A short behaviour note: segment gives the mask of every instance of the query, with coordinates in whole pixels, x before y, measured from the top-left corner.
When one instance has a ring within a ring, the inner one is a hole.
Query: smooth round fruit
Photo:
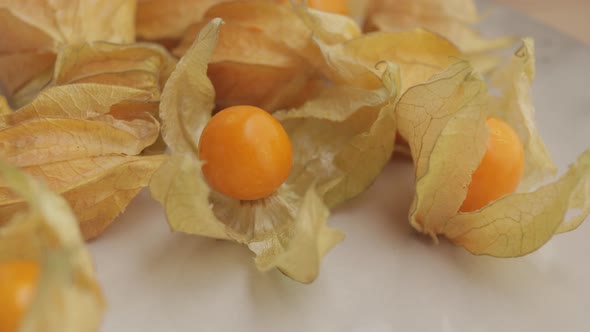
[[[37,286],[40,273],[40,267],[38,263],[30,261],[11,261],[9,262],[0,262],[0,331],[5,332],[11,332],[16,331],[29,305],[32,300]]]
[[[523,145],[515,131],[507,124],[499,119],[491,117],[487,119],[487,125],[489,132],[489,138],[486,152],[480,164],[473,174],[471,182],[469,186],[467,195],[460,209],[461,212],[468,212],[480,209],[495,200],[505,195],[513,192],[518,186],[523,173],[525,161]]]
[[[210,186],[220,193],[242,200],[255,200],[270,196],[286,180],[290,172],[292,164],[292,147],[288,136],[280,123],[267,112],[259,108],[251,106],[233,106],[220,111],[212,117],[204,129],[200,139],[199,148],[199,158],[205,162],[202,168],[204,176]]]
[[[327,12],[339,14],[344,15],[349,15],[349,11],[348,4],[347,0],[307,0],[307,5],[311,8]],[[289,3],[289,0],[279,0],[279,2],[285,3]],[[300,0],[296,2],[303,2]]]

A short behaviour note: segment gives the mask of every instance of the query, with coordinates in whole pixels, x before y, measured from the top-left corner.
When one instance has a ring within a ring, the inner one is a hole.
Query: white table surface
[[[473,256],[445,241],[438,245],[413,231],[407,221],[407,212],[413,193],[412,166],[405,161],[393,161],[369,191],[334,212],[330,224],[344,231],[348,238],[327,255],[319,278],[311,285],[302,285],[288,279],[278,272],[260,273],[254,267],[252,256],[246,248],[234,244],[169,232],[161,207],[144,192],[137,197],[125,213],[101,237],[90,244],[109,307],[102,328],[103,332],[154,331],[376,331],[504,331],[590,331],[590,224],[583,225],[575,232],[558,236],[540,250],[524,258],[500,259]],[[537,80],[533,89],[539,129],[561,171],[590,144],[590,48],[511,11],[500,7],[492,16],[484,29],[491,34],[514,33],[535,36],[537,43]]]

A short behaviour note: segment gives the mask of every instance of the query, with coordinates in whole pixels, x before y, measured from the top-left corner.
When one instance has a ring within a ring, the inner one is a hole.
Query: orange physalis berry
[[[37,285],[40,273],[40,267],[38,263],[29,261],[11,261],[9,262],[0,262],[0,331],[5,332],[11,332],[16,331],[29,305],[33,298]]]
[[[524,168],[525,161],[523,146],[516,132],[506,123],[496,118],[490,117],[487,120],[487,125],[489,132],[489,138],[486,152],[480,164],[473,174],[471,182],[469,186],[467,195],[460,209],[461,212],[468,212],[480,209],[488,204],[492,201],[512,192],[518,187]]]
[[[251,106],[234,106],[222,110],[212,117],[204,129],[200,139],[199,148],[199,158],[205,162],[202,168],[205,178],[211,187],[222,194],[242,200],[254,200],[266,197],[276,191],[289,175],[292,164],[292,148],[290,139],[280,123],[271,115],[262,109]]]

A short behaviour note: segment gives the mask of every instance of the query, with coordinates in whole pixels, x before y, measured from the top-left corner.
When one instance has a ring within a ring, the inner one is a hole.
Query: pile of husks
[[[286,1],[150,0],[0,1],[0,199],[0,331],[96,331],[105,306],[84,241],[99,236],[141,189],[148,186],[153,198],[162,205],[172,230],[242,243],[254,253],[256,266],[262,271],[277,269],[297,282],[310,283],[317,277],[323,256],[345,237],[341,232],[327,225],[330,209],[362,193],[375,181],[395,150],[410,156],[415,166],[416,189],[408,220],[416,230],[437,239],[440,235],[473,253],[512,258],[537,250],[555,234],[576,229],[590,212],[590,152],[586,152],[557,180],[556,170],[536,129],[529,89],[534,76],[534,45],[531,39],[484,38],[473,29],[479,18],[471,0]],[[24,289],[26,302],[13,294]],[[504,51],[518,48],[510,58]]]

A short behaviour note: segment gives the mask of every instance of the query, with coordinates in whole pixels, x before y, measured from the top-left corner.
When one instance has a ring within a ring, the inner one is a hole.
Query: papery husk
[[[136,28],[138,38],[143,40],[158,41],[164,40],[174,42],[180,39],[185,30],[192,24],[201,20],[205,11],[214,5],[228,0],[174,0],[170,1],[148,0],[139,0],[137,5]]]
[[[535,112],[531,96],[531,85],[534,79],[535,71],[534,43],[532,39],[525,38],[521,47],[515,53],[510,63],[494,72],[491,76],[492,86],[500,90],[502,94],[491,98],[489,111],[490,115],[501,119],[512,127],[517,133],[524,147],[525,155],[525,165],[524,176],[518,190],[527,190],[542,182],[555,176],[557,170],[545,145],[540,137],[535,125]]]
[[[321,41],[316,40],[322,51],[328,67],[324,71],[330,79],[340,84],[346,84],[368,89],[373,89],[380,86],[381,82],[374,74],[376,64],[382,61],[389,61],[395,63],[399,66],[401,78],[400,93],[413,86],[425,82],[435,74],[443,70],[452,63],[458,60],[460,52],[453,44],[441,37],[424,30],[414,30],[396,33],[392,32],[380,32],[369,34],[338,44],[328,45]]]
[[[394,103],[400,84],[399,68],[391,63],[379,63],[378,70],[383,87],[375,90],[366,90],[348,86],[336,87],[326,90],[318,97],[307,102],[300,108],[277,112],[276,116],[285,128],[294,144],[294,165],[287,183],[296,191],[302,194],[306,188],[313,184],[317,185],[321,195],[328,206],[332,207],[358,195],[368,188],[378,176],[392,155],[395,142],[396,123],[394,113]]]
[[[517,41],[512,37],[502,37],[490,39],[481,36],[474,26],[481,20],[473,0],[375,0],[371,4],[365,26],[366,31],[392,31],[396,32],[420,28],[429,30],[447,38],[460,48],[463,53],[475,55],[510,47]],[[490,60],[495,58],[487,58]]]
[[[258,106],[271,112],[279,109],[297,106],[316,94],[323,84],[316,67],[322,56],[312,39],[312,30],[307,24],[321,24],[332,27],[332,36],[324,36],[343,40],[360,35],[360,29],[351,19],[343,16],[314,11],[313,22],[303,21],[311,16],[301,17],[294,6],[280,4],[269,1],[240,1],[220,4],[211,8],[205,13],[202,21],[192,26],[187,30],[181,43],[173,52],[178,56],[182,56],[191,45],[202,28],[212,19],[218,17],[223,19],[225,23],[221,28],[219,40],[208,69],[208,74],[216,89],[216,103],[219,108],[243,104]]]
[[[94,42],[74,45],[64,48],[59,54],[55,67],[55,73],[51,85],[61,85],[79,83],[98,83],[110,85],[124,86],[144,90],[150,92],[153,100],[159,100],[161,90],[173,69],[176,61],[165,49],[157,45],[148,43],[138,43],[121,45],[103,42]]]
[[[56,86],[84,83],[103,84],[113,86],[123,86],[147,91],[151,94],[150,103],[159,101],[160,93],[169,75],[174,68],[176,60],[163,48],[157,45],[145,43],[123,44],[125,45],[103,42],[84,43],[66,45],[59,52],[51,75],[48,79],[42,77],[45,81],[41,87],[33,84],[22,90],[12,97],[12,104],[17,107],[27,106],[36,97],[40,89],[46,89]]]
[[[166,158],[163,154],[165,148],[160,137],[160,127],[157,111],[161,90],[177,61],[165,50],[159,46],[141,43],[121,45],[104,42],[69,44],[59,52],[51,80],[38,95],[36,91],[18,96],[18,102],[25,102],[27,98],[35,98],[20,109],[0,117],[0,155],[12,164],[22,167],[47,181],[51,189],[64,195],[78,217],[83,235],[87,240],[96,237],[122,212],[132,199],[149,181],[153,173]],[[0,200],[0,215],[9,216],[23,208],[24,202],[5,198]],[[146,157],[139,154],[152,155]]]
[[[43,91],[32,103],[0,118],[0,157],[12,164],[20,167],[46,181],[50,188],[64,196],[78,218],[83,235],[87,239],[96,237],[121,213],[141,188],[146,186],[153,173],[166,158],[162,155],[138,156],[156,141],[159,135],[160,125],[153,115],[152,92],[127,87],[96,84],[73,84],[53,87]],[[0,219],[4,220],[26,207],[24,201],[3,195],[0,187]]]
[[[21,167],[45,163],[69,160],[93,156],[116,154],[136,155],[156,140],[159,129],[158,123],[153,118],[148,121],[141,120],[123,121],[115,119],[108,115],[86,120],[63,118],[42,119],[25,121],[6,128],[0,129],[0,141],[2,141],[0,156],[10,163]]]
[[[49,88],[37,95],[33,101],[14,112],[9,112],[0,117],[0,128],[12,125],[29,120],[38,120],[44,118],[65,118],[82,120],[104,115],[111,112],[113,116],[123,112],[114,110],[125,108],[125,113],[142,114],[151,112],[149,102],[153,95],[149,92],[132,88],[97,84],[74,84]],[[133,109],[126,108],[129,104],[133,102]]]
[[[125,156],[105,155],[107,156],[92,157],[40,164],[24,167],[24,171],[46,181],[49,189],[63,196],[70,205],[79,220],[79,225],[85,239],[92,239],[101,234],[124,209],[139,192],[143,188],[148,185],[151,176],[166,158],[162,155],[146,156]],[[6,189],[0,186],[0,216],[4,219],[19,211],[25,207],[25,202],[9,194]]]
[[[179,62],[163,93],[160,112],[163,122],[164,138],[172,152],[172,156],[155,174],[150,185],[152,196],[164,206],[168,221],[173,230],[215,238],[232,240],[247,245],[256,255],[256,266],[263,271],[276,268],[296,281],[308,283],[316,279],[322,259],[328,250],[343,239],[343,233],[326,226],[329,213],[326,203],[335,204],[359,193],[369,185],[391,154],[395,124],[392,107],[384,107],[390,99],[394,99],[397,91],[393,84],[397,82],[394,65],[384,64],[382,70],[383,84],[380,89],[367,90],[351,87],[337,87],[325,90],[320,96],[305,103],[301,108],[281,111],[275,115],[283,124],[293,143],[294,151],[294,163],[291,176],[273,195],[257,201],[240,201],[223,195],[208,187],[201,170],[202,162],[198,158],[198,139],[214,108],[214,88],[207,76],[207,63],[214,51],[221,20],[215,19],[201,30],[199,37]],[[366,167],[368,158],[374,159],[374,166]]]
[[[473,75],[473,68],[466,62],[460,62],[451,66],[444,72],[434,77],[427,83],[410,88],[401,98],[397,106],[397,118],[399,134],[408,142],[415,165],[416,191],[409,215],[411,224],[419,231],[435,236],[441,233],[445,222],[456,214],[466,195],[471,176],[485,153],[488,133],[485,123],[487,88],[482,80]]]
[[[0,116],[6,115],[12,112],[12,110],[10,106],[8,104],[6,100],[3,96],[0,96]]]
[[[0,47],[0,94],[6,95],[10,100],[14,94],[23,89],[27,90],[29,94],[42,88],[51,77],[50,73],[57,53],[66,45],[98,40],[119,43],[133,42],[135,38],[134,20],[136,3],[131,0],[104,0],[91,2],[79,0],[71,1],[35,1],[1,0],[0,5],[0,28],[4,33]],[[44,77],[40,81],[37,77]]]
[[[495,82],[504,95],[492,98],[487,93],[487,87],[481,78],[473,73],[473,69],[467,62],[460,62],[451,66],[443,73],[435,77],[428,83],[411,88],[402,96],[397,107],[399,133],[408,141],[415,165],[416,179],[416,192],[409,216],[411,224],[418,230],[435,238],[440,234],[475,254],[502,257],[513,257],[525,255],[538,249],[557,233],[573,230],[583,222],[590,212],[590,150],[582,154],[565,175],[550,183],[539,187],[539,181],[553,172],[554,167],[534,126],[534,113],[529,94],[533,70],[533,49],[530,39],[525,41],[505,71],[500,71]],[[459,209],[466,196],[471,176],[479,164],[486,150],[488,133],[485,118],[490,115],[499,116],[507,121],[516,131],[524,144],[526,163],[521,190],[537,186],[533,191],[508,194],[473,212],[461,213]]]
[[[572,164],[567,173],[558,179],[531,192],[512,194],[497,200],[480,210],[473,213],[458,214],[449,220],[444,229],[444,235],[456,244],[460,245],[475,254],[480,255],[484,254],[499,257],[513,257],[525,255],[538,249],[551,239],[554,234],[562,233],[576,229],[590,214],[590,155],[590,150],[586,150],[579,158],[576,163]],[[574,212],[573,216],[568,216],[569,212]]]
[[[51,332],[89,332],[98,330],[105,307],[104,299],[94,275],[94,268],[89,254],[84,245],[75,217],[64,199],[53,193],[42,184],[24,173],[0,161],[0,185],[7,187],[24,202],[25,207],[4,224],[0,226],[0,261],[8,261],[21,260],[38,262],[41,267],[41,273],[34,297],[19,326],[18,332],[40,331]]]

